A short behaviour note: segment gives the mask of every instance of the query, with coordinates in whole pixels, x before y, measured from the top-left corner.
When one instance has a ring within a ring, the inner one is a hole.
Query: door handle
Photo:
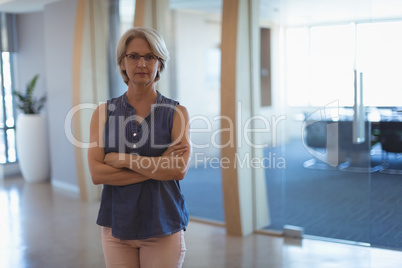
[[[358,83],[357,74],[357,70],[354,70],[354,104],[353,109],[354,109],[353,132],[353,143],[356,144],[360,144],[364,142],[365,142],[365,114],[363,100],[363,74],[361,71],[359,74],[359,86]]]

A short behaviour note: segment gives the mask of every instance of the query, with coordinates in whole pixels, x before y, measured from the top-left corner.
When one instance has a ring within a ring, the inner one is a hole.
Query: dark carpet
[[[275,153],[276,158],[283,157],[286,161],[286,168],[274,168],[266,169],[266,177],[271,223],[266,229],[281,230],[285,224],[300,226],[304,228],[305,234],[345,240],[369,243],[374,246],[397,249],[402,249],[402,175],[384,174],[379,172],[369,173],[359,173],[334,170],[323,170],[307,169],[303,167],[302,163],[311,158],[299,141],[293,141],[284,148],[269,148],[265,150],[266,157]],[[181,183],[191,216],[224,222],[221,177],[220,169],[206,167],[190,168],[185,179]],[[381,163],[381,156],[373,156],[373,165]],[[402,162],[401,158],[395,160],[395,163]]]

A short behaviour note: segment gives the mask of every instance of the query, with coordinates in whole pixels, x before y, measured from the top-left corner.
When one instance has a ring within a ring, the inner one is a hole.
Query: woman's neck
[[[154,84],[153,83],[150,85],[146,85],[142,86],[129,84],[128,89],[126,95],[128,102],[134,106],[137,106],[134,104],[141,103],[143,104],[148,103],[154,103],[156,102],[157,94]]]

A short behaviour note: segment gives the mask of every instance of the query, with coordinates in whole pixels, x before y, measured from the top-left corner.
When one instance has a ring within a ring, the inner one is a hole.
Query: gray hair
[[[147,41],[153,54],[157,56],[160,63],[160,69],[157,73],[155,78],[155,82],[160,80],[160,74],[166,67],[166,63],[169,59],[169,53],[166,47],[165,43],[163,39],[154,29],[142,27],[136,27],[129,30],[123,34],[119,41],[117,45],[117,62],[122,78],[127,85],[129,81],[126,71],[122,69],[122,63],[125,57],[126,52],[128,44],[135,38],[140,38]]]

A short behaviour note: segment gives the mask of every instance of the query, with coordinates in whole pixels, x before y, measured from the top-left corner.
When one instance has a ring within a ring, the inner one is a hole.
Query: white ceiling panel
[[[49,3],[58,1],[60,0],[0,0],[0,12],[15,13],[22,13],[38,11],[43,10],[44,6]]]

